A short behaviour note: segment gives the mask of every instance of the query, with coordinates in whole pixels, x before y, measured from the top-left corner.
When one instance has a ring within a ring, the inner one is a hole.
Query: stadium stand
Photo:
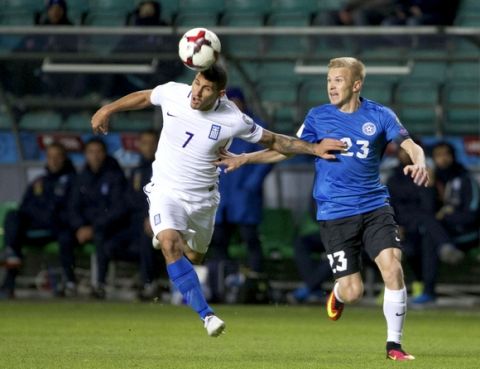
[[[345,1],[327,0],[161,0],[162,19],[172,25],[145,31],[125,27],[140,0],[109,0],[67,1],[69,17],[77,28],[47,31],[35,25],[45,11],[44,2],[36,0],[0,0],[0,134],[9,134],[8,145],[14,143],[21,155],[14,156],[18,169],[13,179],[21,189],[31,177],[30,171],[38,169],[42,153],[41,143],[45,136],[54,134],[68,141],[74,154],[79,151],[76,145],[90,137],[90,118],[93,111],[107,100],[102,94],[101,77],[108,78],[122,73],[120,68],[144,66],[157,60],[171,60],[177,57],[175,53],[149,50],[144,52],[113,51],[123,36],[133,34],[140,38],[148,38],[151,34],[180,36],[189,28],[200,26],[210,27],[216,31],[222,42],[222,52],[229,71],[229,84],[242,87],[252,98],[250,103],[272,130],[288,134],[296,132],[308,108],[328,102],[325,67],[331,57],[349,55],[361,58],[367,64],[367,82],[363,91],[363,96],[392,107],[411,132],[429,141],[444,137],[458,143],[464,161],[480,179],[480,166],[478,148],[480,125],[480,1],[462,0],[453,27],[376,28],[322,27],[321,18],[329,11],[338,10]],[[300,173],[310,173],[310,164],[298,159],[278,166],[267,182],[267,207],[279,209],[267,212],[271,222],[262,227],[266,254],[274,255],[277,249],[284,259],[291,258],[291,249],[288,245],[292,239],[297,215],[304,212],[310,192],[310,181],[294,182]],[[113,119],[110,153],[118,156],[127,171],[132,165],[132,136],[141,131],[162,126],[156,111],[122,113]],[[84,76],[87,87],[81,96],[52,96],[30,86],[40,86],[46,65],[78,67],[83,70],[66,73]],[[74,35],[78,46],[70,56],[65,53],[69,45],[61,45],[59,50],[21,53],[17,48],[21,41],[29,35],[43,40],[64,32]],[[11,72],[12,65],[21,65],[29,83],[14,81],[21,76]],[[5,191],[0,194],[0,203],[18,199],[18,194]],[[186,68],[177,81],[189,83],[194,74]],[[299,73],[298,66],[319,67],[316,73]],[[1,161],[0,175],[11,169],[12,163]],[[380,70],[384,67],[396,69],[388,74]],[[98,71],[106,64],[109,73]],[[242,256],[240,245],[234,254]]]

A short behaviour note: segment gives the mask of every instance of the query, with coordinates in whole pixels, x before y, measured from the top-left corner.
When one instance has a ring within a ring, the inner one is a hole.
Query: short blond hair
[[[345,68],[349,69],[352,73],[353,80],[359,80],[363,82],[366,76],[366,69],[364,64],[359,60],[355,58],[351,57],[340,57],[338,58],[331,59],[328,65],[328,69],[337,68]]]

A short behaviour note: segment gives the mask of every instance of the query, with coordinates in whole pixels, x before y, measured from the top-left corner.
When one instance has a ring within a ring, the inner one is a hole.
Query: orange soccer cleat
[[[341,316],[344,308],[344,303],[340,302],[335,296],[334,291],[332,290],[327,300],[327,301],[326,305],[328,318],[333,321],[334,321],[338,320]]]

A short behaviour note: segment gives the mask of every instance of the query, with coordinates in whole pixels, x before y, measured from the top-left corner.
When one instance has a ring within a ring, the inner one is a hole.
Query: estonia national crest
[[[375,134],[376,132],[376,127],[374,123],[370,122],[367,122],[363,124],[362,128],[362,132],[366,135],[371,136]]]

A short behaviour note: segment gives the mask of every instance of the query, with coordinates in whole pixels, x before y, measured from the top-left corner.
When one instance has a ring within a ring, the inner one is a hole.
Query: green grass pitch
[[[64,302],[0,302],[0,368],[56,369],[61,368],[138,368],[187,369],[192,368],[251,369],[366,368],[370,369],[395,367],[449,369],[480,368],[480,311],[458,311],[446,310],[424,311],[408,311],[404,347],[418,358],[412,362],[398,363],[386,360],[384,351],[385,325],[381,307],[373,308],[347,307],[341,320],[334,322],[327,320],[324,308],[319,306],[300,307],[284,306],[216,306],[217,313],[227,322],[227,333],[218,338],[208,337],[200,321],[193,312],[183,306],[178,307],[159,304]]]

